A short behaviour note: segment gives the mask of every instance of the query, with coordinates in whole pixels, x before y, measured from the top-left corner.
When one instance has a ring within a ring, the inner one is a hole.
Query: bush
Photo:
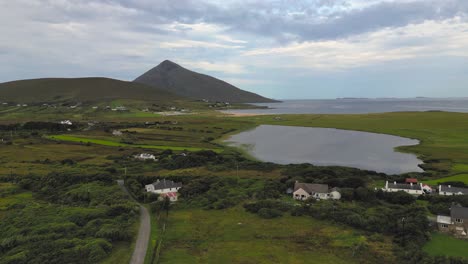
[[[268,219],[276,218],[282,216],[282,212],[278,210],[275,209],[263,208],[258,211],[258,215],[263,218]]]

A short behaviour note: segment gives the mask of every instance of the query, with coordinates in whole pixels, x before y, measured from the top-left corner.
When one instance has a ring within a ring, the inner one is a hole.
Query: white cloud
[[[221,72],[231,74],[238,74],[245,73],[246,69],[241,64],[227,63],[215,63],[204,61],[182,61],[181,64],[187,66],[187,67],[205,71],[212,72]]]
[[[468,57],[468,22],[460,18],[441,21],[430,21],[399,28],[387,28],[375,32],[358,35],[347,38],[336,40],[312,41],[300,43],[294,43],[278,47],[253,49],[242,53],[246,60],[253,59],[264,66],[275,65],[282,67],[311,68],[315,69],[336,70],[370,65],[384,62],[421,57],[436,56],[463,56]],[[285,62],[280,64],[271,62],[272,60]]]
[[[159,45],[160,48],[172,49],[181,48],[212,48],[231,49],[236,49],[243,48],[243,46],[237,45],[230,45],[211,42],[207,41],[202,41],[190,40],[184,39],[186,40],[177,40],[169,42],[161,42]]]

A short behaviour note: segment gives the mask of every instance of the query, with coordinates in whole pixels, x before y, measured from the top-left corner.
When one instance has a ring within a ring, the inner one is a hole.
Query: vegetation
[[[120,249],[122,245],[130,245],[135,229],[133,228],[137,214],[137,208],[117,186],[108,180],[98,177],[74,178],[70,180],[65,176],[52,174],[44,177],[23,177],[19,184],[2,184],[0,191],[3,209],[0,215],[0,258],[3,263],[95,263],[105,259],[111,255],[114,246]]]
[[[423,249],[428,254],[434,256],[450,256],[463,258],[468,259],[468,250],[467,252],[468,245],[468,241],[464,240],[457,239],[451,236],[443,234],[438,233],[434,233],[430,242],[425,245]]]

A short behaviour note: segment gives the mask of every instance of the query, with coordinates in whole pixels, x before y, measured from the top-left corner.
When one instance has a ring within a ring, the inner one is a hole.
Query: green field
[[[52,135],[46,137],[53,140],[74,142],[81,143],[88,143],[114,147],[128,147],[133,148],[156,149],[160,149],[162,150],[169,149],[177,151],[185,151],[183,150],[192,151],[198,151],[204,148],[184,147],[173,146],[159,145],[150,145],[132,144],[128,144],[114,141],[97,139],[83,137],[79,137],[70,135]],[[211,149],[216,152],[220,152],[220,149]]]
[[[422,182],[431,185],[438,185],[439,183],[452,182],[463,182],[463,183],[468,185],[468,174],[457,174],[459,175],[455,175],[438,179],[437,179],[425,181]]]
[[[364,236],[353,229],[331,225],[327,223],[310,218],[285,216],[280,218],[267,220],[246,212],[241,207],[223,210],[210,210],[192,209],[174,210],[170,212],[167,229],[163,242],[162,254],[160,263],[303,263],[374,263],[378,260],[382,263],[389,263],[393,261],[391,240],[386,238],[379,242],[371,242]]]
[[[434,256],[448,256],[468,258],[468,241],[464,240],[457,239],[451,236],[443,234],[438,233],[434,233],[430,242],[429,242],[424,246],[423,250],[427,253]]]

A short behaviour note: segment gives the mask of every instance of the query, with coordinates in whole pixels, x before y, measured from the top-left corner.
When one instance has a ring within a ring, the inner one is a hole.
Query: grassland
[[[309,218],[285,216],[278,219],[267,220],[246,212],[241,208],[236,207],[231,209],[215,211],[209,211],[198,209],[182,209],[170,211],[167,230],[163,240],[163,248],[160,263],[304,263],[374,263],[377,258],[382,263],[390,263],[394,260],[391,254],[392,246],[389,238],[384,238],[379,242],[371,242],[364,236],[353,229],[336,226]]]
[[[161,150],[169,149],[177,151],[182,151],[186,150],[191,151],[197,151],[202,150],[202,148],[188,147],[183,147],[164,145],[152,145],[134,144],[130,144],[119,142],[109,140],[105,140],[89,138],[70,135],[52,135],[46,137],[53,140],[74,142],[83,143],[88,143],[114,147],[129,147],[133,148],[156,149],[163,149]],[[219,153],[220,149],[211,149]]]
[[[443,234],[437,233],[433,233],[431,241],[424,246],[423,250],[430,255],[437,256],[447,256],[460,257],[468,259],[468,241],[464,240],[457,239],[451,236]]]

